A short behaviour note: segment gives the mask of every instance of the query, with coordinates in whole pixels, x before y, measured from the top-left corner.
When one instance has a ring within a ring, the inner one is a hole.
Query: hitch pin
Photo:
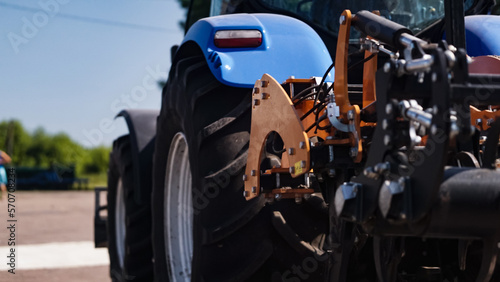
[[[399,55],[400,54],[390,51],[392,50],[387,49],[381,44],[377,41],[369,38],[361,38],[360,40],[361,46],[360,50],[362,51],[364,50],[368,51],[372,53],[377,53],[381,52],[386,54],[390,56],[392,60],[393,59],[398,59]]]
[[[417,122],[424,126],[426,128],[430,128],[432,123],[432,114],[429,113],[424,111],[418,106],[414,106],[410,104],[410,102],[404,100],[399,103],[400,107],[401,115],[405,118],[409,120]]]
[[[382,45],[381,44],[378,48],[379,51],[384,53],[390,56],[392,60],[393,59],[398,59],[399,57],[399,53],[396,53],[391,51],[387,49]]]

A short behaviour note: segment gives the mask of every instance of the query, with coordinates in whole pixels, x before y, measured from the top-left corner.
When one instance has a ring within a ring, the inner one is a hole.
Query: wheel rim
[[[122,181],[119,177],[117,186],[115,211],[115,224],[116,244],[117,254],[120,267],[123,269],[125,252],[125,235],[126,231],[125,224],[125,205],[123,189]]]
[[[170,148],[167,162],[165,184],[164,228],[165,252],[168,256],[168,263],[171,281],[189,281],[191,276],[191,263],[193,251],[193,239],[192,235],[193,231],[192,194],[192,182],[187,142],[184,134],[178,132],[173,139]]]

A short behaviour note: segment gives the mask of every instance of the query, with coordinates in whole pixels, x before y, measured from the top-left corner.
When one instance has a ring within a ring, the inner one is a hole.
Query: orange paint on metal
[[[282,188],[278,189],[273,189],[270,193],[266,193],[265,196],[267,198],[274,198],[274,196],[278,194],[283,198],[285,199],[290,198],[301,197],[306,194],[312,194],[314,193],[314,189],[291,189]]]
[[[348,112],[353,110],[354,116],[354,122],[356,133],[358,137],[357,141],[352,132],[349,133],[351,141],[353,147],[357,147],[358,153],[353,162],[360,163],[362,159],[362,146],[360,124],[361,123],[360,116],[360,108],[356,105],[351,105],[348,94],[348,68],[347,64],[348,60],[349,36],[351,24],[352,16],[351,12],[349,10],[345,10],[340,17],[344,20],[340,25],[338,36],[335,65],[335,79],[334,88],[335,102],[339,108],[340,114],[340,118],[345,121],[347,121]]]
[[[315,82],[314,79],[310,78],[309,79],[297,78],[288,78],[285,82],[286,84],[293,83],[300,83],[311,84],[311,85]]]
[[[345,10],[340,17],[344,17],[344,22],[340,26],[338,35],[338,39],[336,52],[335,69],[335,80],[334,87],[335,101],[337,105],[340,109],[341,116],[347,121],[347,112],[352,109],[349,99],[348,94],[348,82],[347,78],[348,68],[348,58],[349,36],[350,29],[352,16],[350,10]]]
[[[274,168],[266,170],[264,174],[270,174],[268,175],[275,173],[288,173],[289,171],[289,169],[287,168]]]
[[[376,101],[376,91],[375,74],[377,70],[377,59],[378,55],[376,53],[373,58],[364,63],[363,74],[363,108],[367,107],[367,106]],[[373,53],[367,50],[365,53],[365,59],[371,56]]]
[[[376,93],[375,74],[377,70],[377,54],[373,58],[364,63],[363,76],[363,108],[367,106],[376,101]],[[374,54],[369,51],[365,51],[365,59]]]
[[[479,131],[484,131],[490,128],[490,124],[497,119],[500,119],[500,110],[494,111],[486,110],[482,110],[482,111],[472,106],[470,106],[471,125],[476,127]],[[481,120],[481,122],[477,121]]]
[[[299,116],[302,116],[310,110],[314,105],[314,100],[305,100],[295,106],[295,108]],[[315,123],[315,114],[311,114],[302,120],[303,127],[306,129],[310,127],[311,125]],[[326,139],[326,137],[330,135],[329,133],[323,130],[320,130],[316,132],[314,130],[310,130],[307,134],[308,134],[308,138],[309,137],[317,136],[323,138],[321,139]],[[318,125],[323,127],[328,125],[329,123],[330,122],[326,119],[319,123],[320,124]],[[326,111],[327,110],[322,110],[318,116],[322,116]]]
[[[363,109],[369,106],[376,101],[376,79],[375,77],[377,69],[378,56],[376,53],[373,58],[364,63],[363,74]],[[368,123],[363,121],[361,123],[361,127],[367,126],[371,126],[373,127],[377,125],[373,121]],[[365,53],[365,59],[372,55],[373,53],[366,50]]]
[[[272,131],[277,132],[283,140],[286,152],[283,154],[287,156],[289,164],[289,170],[292,177],[296,177],[310,171],[310,148],[308,136],[305,132],[301,121],[290,98],[279,83],[268,74],[264,74],[260,80],[257,80],[252,97],[253,105],[252,110],[251,131],[244,185],[245,193],[245,198],[249,200],[256,197],[260,194],[260,166],[262,153],[264,149],[266,139]],[[295,169],[299,163],[300,170]],[[285,168],[283,162],[281,167]]]
[[[484,110],[480,110],[470,105],[471,125],[482,131],[489,129],[492,122],[500,117],[500,105],[492,105],[491,108],[497,111]],[[497,56],[477,56],[479,57],[474,57],[468,67],[470,73],[493,74],[500,74],[500,58]]]
[[[375,74],[377,70],[377,66],[378,56],[376,53],[373,58],[364,63],[363,74],[363,103],[362,107],[365,108],[376,100],[376,91]],[[365,52],[365,59],[371,56],[373,53],[367,50]],[[380,16],[380,11],[373,11],[373,13]],[[368,37],[370,40],[374,38]]]
[[[290,78],[285,81],[285,88],[289,87],[289,91],[292,97],[297,94],[295,89],[299,88],[301,89],[313,86],[319,83],[313,78],[308,79],[294,78]],[[314,107],[314,99],[306,99],[295,105],[296,112],[301,117]],[[307,133],[309,138],[316,136],[324,139],[328,136],[333,134],[334,130],[332,129],[330,133],[324,130],[314,131],[312,130]],[[305,130],[315,123],[316,119],[314,113],[312,113],[302,120],[302,123]],[[319,123],[319,126],[324,127],[328,126],[331,123],[326,119]],[[319,114],[320,117],[325,114],[326,110],[322,110]]]
[[[322,143],[325,145],[352,145],[352,140],[350,139],[329,139],[331,140],[326,140]]]

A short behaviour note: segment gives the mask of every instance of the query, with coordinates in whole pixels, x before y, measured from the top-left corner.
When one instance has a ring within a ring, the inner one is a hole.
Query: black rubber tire
[[[155,256],[155,276],[158,281],[169,281],[168,259],[165,254],[164,223],[164,188],[166,163],[171,142],[176,133],[182,132],[187,138],[193,185],[193,203],[194,207],[192,281],[321,281],[325,276],[325,255],[316,255],[315,252],[321,253],[321,238],[328,230],[328,212],[320,213],[307,203],[298,206],[293,200],[283,200],[268,206],[262,196],[247,202],[243,196],[243,177],[248,147],[251,112],[251,90],[231,87],[222,84],[213,77],[202,55],[192,54],[174,62],[163,95],[162,107],[158,121],[153,174],[153,241]],[[305,263],[309,271],[301,274],[297,267],[301,269]],[[317,242],[318,248],[312,247]]]
[[[110,276],[113,281],[153,281],[152,243],[151,232],[151,203],[149,197],[139,206],[134,199],[132,161],[130,142],[129,135],[121,137],[114,141],[109,163],[108,178],[108,193],[107,197],[108,207],[108,219],[107,223],[108,245],[108,249],[110,260]],[[125,243],[124,262],[123,269],[120,265],[117,249],[115,224],[117,219],[115,210],[116,204],[117,191],[119,179],[121,179],[123,190],[125,210]],[[150,191],[143,191],[150,196]]]

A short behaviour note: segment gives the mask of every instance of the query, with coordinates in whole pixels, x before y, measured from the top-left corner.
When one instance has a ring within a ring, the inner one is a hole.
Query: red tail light
[[[254,47],[259,47],[262,43],[262,33],[258,30],[220,30],[215,33],[214,39],[214,43],[216,47],[223,48],[235,48]]]

